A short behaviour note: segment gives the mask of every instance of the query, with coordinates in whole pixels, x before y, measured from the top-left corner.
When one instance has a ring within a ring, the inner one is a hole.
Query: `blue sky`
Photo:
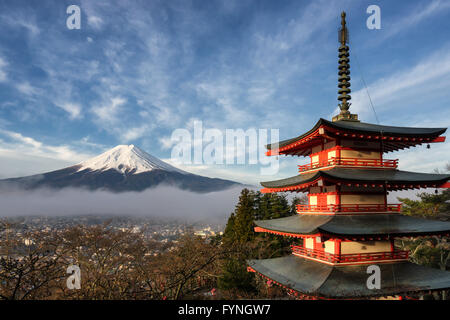
[[[363,75],[382,125],[448,127],[450,123],[450,37],[450,1],[264,1],[260,0],[136,1],[16,1],[0,1],[0,179],[54,170],[79,162],[119,144],[134,144],[162,159],[170,158],[171,151],[168,142],[174,129],[191,127],[194,120],[202,120],[205,128],[280,128],[280,139],[290,138],[309,130],[320,117],[330,119],[337,109],[337,34],[341,10],[347,11],[347,21],[350,32],[350,61],[352,76],[352,110],[365,122],[377,122],[361,80]],[[400,169],[428,172],[447,164],[450,154],[449,142],[387,155],[387,158],[400,158]],[[251,183],[272,178],[259,177],[258,165],[212,166],[184,166],[187,171]],[[381,30],[368,30],[366,7],[375,3],[381,7]],[[68,30],[66,9],[71,3],[81,7],[81,30]],[[296,174],[296,165],[306,160],[281,158],[281,170],[277,178]]]

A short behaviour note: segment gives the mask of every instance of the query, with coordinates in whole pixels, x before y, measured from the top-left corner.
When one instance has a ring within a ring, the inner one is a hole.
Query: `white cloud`
[[[39,34],[40,30],[34,20],[36,19],[31,14],[24,17],[21,15],[14,14],[14,15],[7,14],[3,14],[2,16],[1,14],[1,20],[14,28],[24,28],[28,30],[31,35],[35,36]]]
[[[129,142],[130,141],[135,140],[143,136],[148,132],[149,128],[147,125],[142,125],[144,126],[128,129],[123,133],[122,138],[125,142]]]
[[[92,27],[97,30],[101,29],[102,26],[104,22],[103,23],[103,19],[98,16],[93,15],[89,15],[88,18],[88,24]]]
[[[418,7],[412,12],[408,14],[401,19],[396,20],[395,22],[382,28],[386,30],[381,40],[384,40],[393,36],[401,32],[408,32],[412,26],[417,25],[422,21],[436,14],[441,13],[450,8],[450,2],[446,1],[439,0],[435,0],[427,3],[429,4],[424,7]]]
[[[92,112],[97,116],[99,121],[108,125],[117,123],[120,119],[119,120],[119,115],[121,108],[127,101],[127,100],[121,97],[115,97],[110,99],[108,103],[98,106],[92,108]]]
[[[0,58],[0,82],[5,82],[7,79],[7,74],[5,70],[8,64],[1,56]]]
[[[443,86],[442,81],[447,81],[444,87],[450,86],[450,80],[444,77],[450,75],[450,53],[446,47],[433,53],[413,66],[393,74],[385,78],[382,78],[367,86],[371,97],[375,105],[377,111],[386,109],[393,106],[388,104],[393,102],[402,101],[403,107],[408,108],[407,100],[414,100],[426,94],[430,94],[426,90],[434,90]],[[360,115],[360,118],[369,117],[372,113],[369,100],[365,88],[352,93],[352,101],[351,111]],[[335,114],[338,109],[333,113]]]
[[[40,94],[40,90],[39,89],[32,86],[29,82],[25,81],[16,85],[17,90],[18,90],[22,93],[28,96],[32,96]]]
[[[82,109],[80,105],[75,103],[71,103],[67,102],[68,103],[58,104],[56,105],[59,107],[68,113],[69,113],[70,117],[70,119],[77,119],[81,118],[81,113]]]
[[[0,166],[0,177],[4,178],[9,177],[27,175],[39,173],[47,171],[59,169],[66,166],[72,165],[85,160],[93,156],[92,154],[81,152],[67,145],[47,145],[33,138],[25,136],[20,133],[8,130],[0,129],[0,137],[2,136],[6,139],[0,139],[0,162],[5,165]]]
[[[8,136],[14,140],[25,144],[29,146],[31,146],[35,148],[41,148],[42,145],[43,144],[30,137],[26,137],[19,133],[5,130],[0,129],[0,133],[4,134],[4,135]]]

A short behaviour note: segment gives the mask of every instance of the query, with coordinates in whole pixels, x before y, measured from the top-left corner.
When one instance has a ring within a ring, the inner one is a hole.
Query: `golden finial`
[[[342,103],[338,104],[341,111],[337,116],[333,117],[333,121],[343,120],[347,120],[358,121],[358,118],[356,114],[352,114],[348,111],[350,106],[349,100],[351,100],[351,96],[348,94],[351,92],[350,85],[350,69],[349,48],[347,44],[349,38],[348,34],[348,30],[346,26],[346,13],[342,11],[341,16],[341,27],[339,31],[339,40],[340,44],[339,51],[339,63],[338,72],[339,76],[338,81],[338,88],[339,86],[338,95],[339,93],[338,100]]]

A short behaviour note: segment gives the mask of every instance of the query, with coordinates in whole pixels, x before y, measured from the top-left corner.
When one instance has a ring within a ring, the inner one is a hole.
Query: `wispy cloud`
[[[58,104],[56,105],[65,111],[69,114],[71,119],[77,119],[81,118],[82,113],[81,115],[82,108],[79,104],[67,102],[66,103]]]
[[[88,24],[93,27],[93,28],[98,30],[99,29],[102,27],[103,23],[103,19],[97,16],[91,15],[89,16],[88,17]]]
[[[4,58],[0,57],[0,82],[3,82],[7,81],[7,74],[6,70],[5,70],[8,65]]]
[[[38,95],[42,92],[39,89],[33,86],[27,81],[19,83],[16,86],[17,90],[23,94],[27,95],[28,96],[33,96]]]
[[[33,15],[32,14],[28,14],[13,12],[15,13],[2,14],[1,17],[2,21],[3,21],[11,27],[16,28],[23,28],[27,30],[32,36],[36,36],[40,34],[40,30],[36,23]]]
[[[369,93],[377,111],[382,111],[392,107],[392,104],[396,102],[396,109],[403,108],[410,108],[408,101],[413,101],[421,98],[425,95],[432,95],[436,90],[442,90],[450,85],[450,52],[446,46],[430,54],[414,65],[381,78],[368,85]],[[372,112],[369,99],[365,89],[360,89],[352,94],[352,111],[368,118],[372,116]]]
[[[385,40],[394,36],[402,32],[410,32],[411,28],[418,25],[421,22],[428,19],[434,15],[443,13],[450,8],[450,2],[443,0],[434,0],[430,2],[426,1],[426,5],[415,6],[413,10],[408,13],[404,14],[402,18],[391,19],[395,22],[388,23],[386,27],[382,27],[387,31],[382,35],[384,36],[379,40]]]
[[[33,174],[47,170],[53,170],[79,162],[93,156],[93,154],[74,149],[70,144],[54,145],[46,144],[33,138],[14,131],[2,129],[0,127],[0,158],[3,163],[7,163],[14,166],[12,167],[0,165],[0,177],[8,177]],[[38,171],[34,166],[38,165]]]
[[[120,113],[122,110],[122,106],[124,106],[127,100],[121,97],[113,97],[107,102],[99,106],[94,106],[91,110],[97,117],[100,122],[107,126],[116,124],[120,119]]]

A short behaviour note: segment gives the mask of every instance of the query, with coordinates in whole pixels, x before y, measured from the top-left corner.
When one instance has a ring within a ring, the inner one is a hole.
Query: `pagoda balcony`
[[[333,157],[325,161],[319,162],[315,162],[310,164],[304,165],[298,165],[299,173],[303,172],[329,166],[338,166],[361,167],[366,168],[370,167],[389,168],[398,168],[398,159],[391,160],[387,159],[373,159],[351,158],[341,157],[339,158]]]
[[[299,213],[322,212],[332,212],[349,213],[372,212],[401,212],[402,204],[347,204],[336,204],[320,205],[298,204],[297,207],[297,212]]]
[[[303,257],[315,259],[334,264],[357,264],[366,262],[379,261],[403,260],[407,260],[409,256],[409,252],[407,251],[399,250],[384,252],[363,253],[351,254],[334,254],[316,250],[305,248],[306,247],[291,245],[292,254]]]

